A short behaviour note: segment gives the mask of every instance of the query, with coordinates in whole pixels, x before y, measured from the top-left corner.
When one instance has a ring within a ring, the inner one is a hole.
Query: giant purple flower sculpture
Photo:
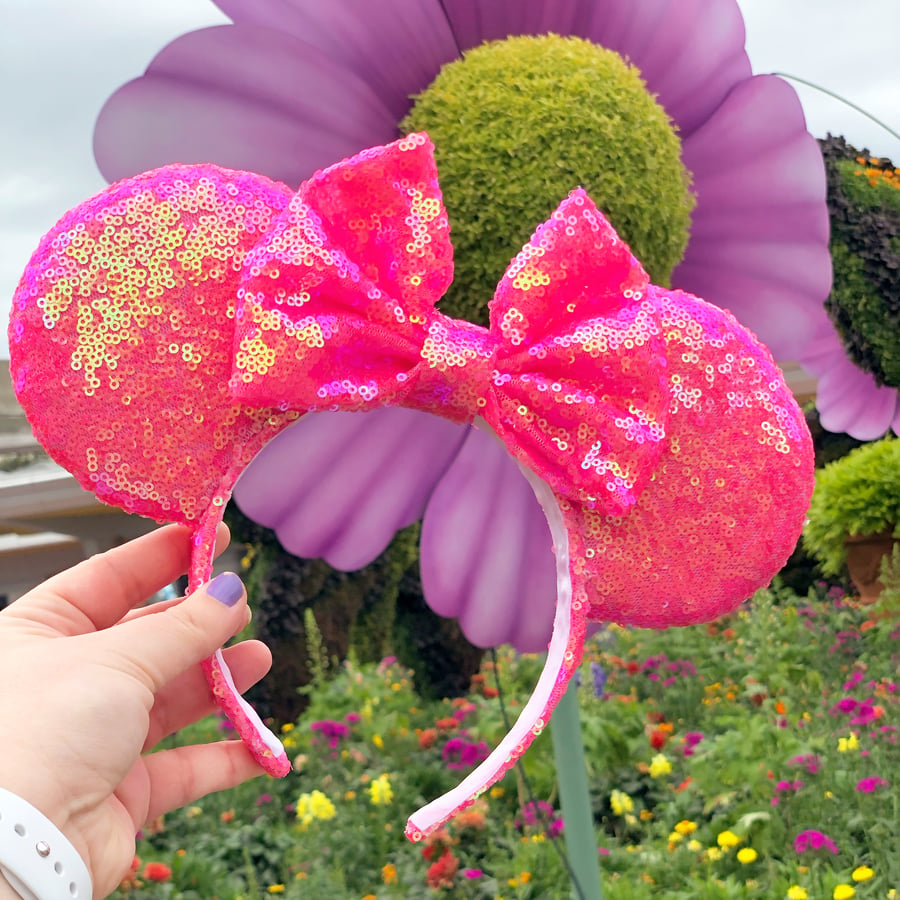
[[[582,38],[620,54],[634,64],[678,129],[696,200],[686,253],[672,273],[671,284],[727,308],[766,341],[777,359],[798,359],[810,343],[823,340],[834,331],[822,308],[831,277],[823,163],[793,90],[776,76],[753,76],[744,48],[744,28],[736,0],[381,0],[362,5],[351,0],[215,0],[235,24],[188,33],[162,50],[143,76],[119,89],[101,112],[95,140],[97,160],[106,178],[116,179],[172,161],[208,161],[262,173],[295,186],[317,169],[369,146],[392,141],[416,94],[428,88],[442,66],[487,40],[551,33]],[[556,579],[548,527],[527,483],[510,459],[484,433],[402,408],[364,414],[326,413],[306,417],[269,444],[245,473],[234,492],[237,503],[252,518],[275,529],[285,547],[300,556],[323,557],[337,568],[354,569],[374,559],[397,530],[423,517],[421,564],[425,598],[437,613],[457,617],[470,640],[484,647],[508,641],[525,652],[546,647],[553,618]]]

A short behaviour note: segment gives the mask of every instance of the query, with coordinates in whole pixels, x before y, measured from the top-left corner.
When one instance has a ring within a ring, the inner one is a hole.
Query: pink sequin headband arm
[[[551,524],[558,566],[559,598],[547,663],[537,688],[508,738],[459,788],[412,816],[408,832],[415,838],[438,825],[502,774],[540,731],[579,662],[587,618],[666,626],[710,619],[733,608],[781,567],[797,539],[811,488],[811,447],[801,415],[766,351],[727,314],[689,296],[656,288],[583,191],[569,197],[513,261],[493,298],[489,330],[451,319],[434,310],[451,277],[452,253],[430,145],[423,135],[414,135],[319,172],[295,194],[258,176],[206,167],[169,167],[112,187],[65,218],[41,245],[18,290],[10,334],[17,391],[44,446],[102,498],[144,515],[184,522],[196,533],[192,585],[208,578],[214,530],[237,476],[264,443],[306,411],[401,404],[463,422],[483,419],[527,472]],[[277,775],[288,767],[282,749],[236,693],[219,658],[207,665],[213,691],[263,765]],[[693,532],[700,522],[707,544],[702,580],[665,539],[670,529]],[[161,421],[170,449],[161,455],[152,440]]]

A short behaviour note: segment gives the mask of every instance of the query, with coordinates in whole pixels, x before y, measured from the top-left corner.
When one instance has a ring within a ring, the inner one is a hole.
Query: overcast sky
[[[0,324],[0,358],[7,358],[6,329],[10,299],[21,274],[41,235],[67,210],[99,190],[105,185],[96,169],[91,150],[93,123],[104,101],[122,83],[141,74],[156,52],[172,39],[189,30],[228,21],[208,0],[0,0]],[[748,51],[755,73],[781,71],[801,77],[837,92],[900,131],[900,0],[739,0],[746,21]],[[795,84],[804,106],[810,131],[819,138],[831,131],[900,165],[900,142],[858,113],[814,91]]]

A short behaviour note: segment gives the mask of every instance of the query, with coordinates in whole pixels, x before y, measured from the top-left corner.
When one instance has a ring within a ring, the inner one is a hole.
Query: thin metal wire
[[[838,94],[817,84],[796,76],[787,73],[779,72],[773,72],[771,74],[801,83],[819,91],[841,102],[865,116],[878,125],[894,137],[900,140],[900,133],[894,130],[878,118],[861,107]]]

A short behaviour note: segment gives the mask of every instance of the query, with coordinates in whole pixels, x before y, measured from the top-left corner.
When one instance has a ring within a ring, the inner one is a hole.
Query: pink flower
[[[791,766],[804,767],[809,774],[817,774],[821,764],[820,758],[814,754],[803,754],[791,758],[787,764]]]
[[[333,749],[337,747],[341,740],[349,735],[349,729],[347,725],[342,722],[335,720],[320,720],[311,724],[310,727],[312,731],[321,733],[327,740],[330,748]]]
[[[820,831],[811,829],[800,832],[795,838],[794,843],[795,852],[802,853],[812,850],[824,849],[836,855],[840,852],[832,839]]]
[[[481,762],[489,756],[490,748],[484,741],[474,742],[464,735],[449,739],[442,750],[442,759],[448,769],[459,770],[469,768]]]
[[[879,777],[875,776],[862,779],[856,784],[856,791],[862,793],[873,793],[880,788],[889,786],[889,782]]]
[[[468,868],[464,869],[462,873],[465,878],[470,879],[476,879],[480,878],[484,876],[484,872],[480,869]]]

